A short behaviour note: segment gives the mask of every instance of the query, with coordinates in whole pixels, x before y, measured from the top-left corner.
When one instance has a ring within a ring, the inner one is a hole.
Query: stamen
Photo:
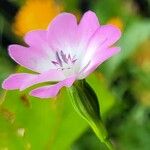
[[[68,60],[72,61],[71,60],[71,58],[70,53],[68,56]]]
[[[55,65],[59,65],[58,62],[54,61],[50,61]]]
[[[76,57],[76,56],[75,54],[72,58],[70,54],[66,55],[62,50],[59,52],[58,51],[54,54],[56,54],[56,60],[55,61],[51,61],[51,64],[52,62],[55,66],[59,66],[60,67],[56,69],[59,70],[71,69],[72,65],[74,65],[77,60]]]
[[[60,66],[62,67],[62,61],[61,60],[58,52],[56,52],[56,59]]]
[[[78,60],[76,59],[74,60],[72,60],[72,64],[73,64]]]
[[[63,60],[67,65],[68,61],[65,54],[64,55],[63,51],[61,51],[61,56]]]

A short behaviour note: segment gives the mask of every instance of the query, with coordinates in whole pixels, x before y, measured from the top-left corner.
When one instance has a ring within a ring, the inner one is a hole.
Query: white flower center
[[[70,74],[74,72],[74,67],[77,60],[76,57],[76,55],[72,56],[70,55],[72,54],[65,54],[62,50],[60,51],[58,53],[58,50],[55,54],[56,60],[52,60],[51,63],[55,65],[55,66],[58,70],[62,70],[66,76],[67,75]]]

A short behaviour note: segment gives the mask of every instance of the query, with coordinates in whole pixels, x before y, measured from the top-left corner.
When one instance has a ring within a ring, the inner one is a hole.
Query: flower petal
[[[105,47],[105,48],[110,46],[112,45],[119,40],[121,36],[121,32],[120,29],[112,25],[104,25],[100,27],[95,33],[92,37],[88,45],[87,52],[95,51],[93,53],[101,46]]]
[[[71,77],[66,79],[56,84],[48,86],[43,86],[45,87],[38,88],[32,91],[31,91],[30,95],[41,98],[51,98],[56,96],[61,88],[64,86],[69,87],[72,85],[76,78],[77,77],[73,76]]]
[[[46,58],[46,56],[52,59],[56,58],[55,57],[54,51],[52,49],[49,45],[48,43],[47,36],[47,30],[34,30],[29,32],[25,35],[24,39],[27,44],[35,51],[41,53],[39,54],[43,54]]]
[[[76,41],[78,41],[77,47],[75,53],[76,51],[76,56],[82,59],[80,59],[76,62],[79,64],[76,64],[76,69],[75,67],[76,72],[78,72],[80,68],[80,65],[83,60],[88,44],[91,39],[92,35],[96,32],[98,28],[100,28],[99,20],[98,19],[95,13],[91,11],[86,11],[88,12],[84,13],[83,17],[82,17],[80,22],[78,26],[77,39]]]
[[[79,24],[78,29],[78,37],[80,44],[79,42],[79,46],[83,52],[84,49],[85,50],[88,43],[91,37],[100,26],[99,21],[95,13],[91,11],[87,11],[83,16]]]
[[[51,81],[55,82],[57,81],[61,81],[65,79],[65,77],[62,73],[61,71],[55,70],[50,70],[41,74],[34,74],[22,73],[18,73],[11,75],[6,79],[5,80],[3,83],[2,87],[5,89],[11,90],[16,89],[20,89],[20,91],[21,91],[29,87],[39,83],[47,82]]]
[[[45,30],[34,30],[29,32],[25,35],[24,39],[27,44],[32,47],[39,48],[39,45],[41,48],[42,45],[46,43],[47,39],[47,31]]]
[[[48,40],[50,45],[54,51],[60,51],[62,50],[66,52],[71,53],[71,52],[74,47],[75,42],[75,38],[77,27],[77,21],[75,16],[69,13],[62,13],[56,17],[50,24],[48,28]]]
[[[26,82],[26,81],[31,79],[35,77],[35,75],[26,73],[18,73],[10,75],[7,79],[4,80],[2,84],[2,88],[8,90],[12,90],[19,89],[24,82]]]
[[[119,52],[120,52],[120,47],[114,47],[106,49],[99,53],[99,50],[94,56],[92,60],[91,58],[91,61],[87,67],[83,69],[78,77],[78,79],[82,79],[86,77],[95,70],[98,66],[111,57]]]
[[[49,71],[36,75],[35,77],[30,79],[31,80],[28,80],[21,85],[20,89],[21,91],[33,85],[40,83],[47,82],[51,81],[56,82],[64,80],[65,78],[64,73],[63,75],[62,71],[56,70],[49,70]]]
[[[118,41],[121,35],[121,33],[120,29],[112,25],[105,25],[103,26],[102,26],[98,29],[97,30],[93,36],[92,36],[87,48],[84,58],[82,62],[82,65],[86,66],[86,65],[91,59],[95,54],[96,53],[101,53],[96,51],[103,51],[103,49],[105,49],[109,47],[115,43],[117,41]]]
[[[84,13],[83,18],[82,16],[81,20],[79,24],[79,27],[78,27],[81,34],[79,34],[85,38],[90,38],[93,34],[100,26],[98,18],[95,13],[91,11],[86,11],[88,12]]]
[[[15,45],[10,45],[8,49],[9,50],[9,54],[13,60],[15,60],[18,64],[36,72],[39,72],[40,73],[54,68],[54,66],[51,62],[51,59],[47,56],[38,51],[33,50],[35,49],[24,47],[19,45],[13,44]]]

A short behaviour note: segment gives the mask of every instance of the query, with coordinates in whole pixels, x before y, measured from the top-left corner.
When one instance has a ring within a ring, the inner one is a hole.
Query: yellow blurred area
[[[147,41],[143,43],[139,49],[138,53],[136,53],[136,55],[134,57],[135,62],[146,72],[149,73],[150,71],[150,49],[149,51],[150,44],[150,40],[147,40]]]
[[[133,59],[136,64],[142,71],[145,75],[149,76],[150,70],[150,53],[149,49],[150,45],[150,40],[145,41],[140,47],[139,47],[137,52],[133,57]],[[143,82],[137,81],[136,81],[135,86],[135,88],[136,86],[135,91],[137,94],[138,99],[141,104],[145,106],[150,106],[150,93],[149,88],[142,83]],[[145,80],[147,81],[145,82],[149,82],[148,79],[143,79],[146,77],[143,77],[142,81]]]
[[[142,91],[140,95],[140,99],[141,103],[145,106],[150,106],[150,94],[149,90],[144,90],[146,91]]]
[[[26,32],[37,29],[46,29],[50,21],[57,15],[61,12],[63,8],[62,5],[58,4],[53,0],[26,0],[25,4],[21,7],[17,14],[15,18],[15,20],[12,27],[13,27],[13,29],[14,33],[20,36],[23,36]]]
[[[107,23],[110,24],[111,24],[118,27],[120,30],[123,30],[123,24],[122,20],[118,17],[114,17],[110,19],[110,21],[109,19]]]

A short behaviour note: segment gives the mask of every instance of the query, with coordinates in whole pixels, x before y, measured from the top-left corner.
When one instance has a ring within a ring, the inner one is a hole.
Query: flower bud
[[[105,143],[105,142],[108,138],[108,135],[106,130],[102,123],[101,116],[100,117],[100,112],[99,103],[96,95],[94,91],[90,86],[85,80],[79,80],[78,82],[77,80],[71,88],[69,88],[69,92],[71,93],[72,99],[71,99],[73,106],[80,116],[86,120],[92,128],[100,140]]]

